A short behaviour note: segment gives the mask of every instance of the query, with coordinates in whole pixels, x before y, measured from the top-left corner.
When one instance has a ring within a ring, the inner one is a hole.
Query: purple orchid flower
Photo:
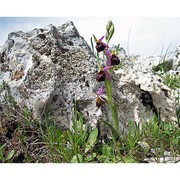
[[[106,81],[105,80],[106,77],[109,81],[110,79],[111,78],[109,72],[108,74],[108,69],[112,68],[110,67],[112,66],[107,66],[103,68],[101,66],[100,70],[96,75],[96,79],[98,82],[102,81]]]
[[[96,95],[100,95],[105,93],[105,89],[102,87],[101,87],[97,90]]]
[[[100,39],[96,40],[96,49],[99,53],[100,52],[108,48],[109,48],[109,46],[103,42],[102,41],[104,37],[103,35]]]
[[[96,105],[98,108],[102,106],[107,100],[107,96],[105,94],[105,89],[102,87],[101,87],[97,90],[96,94],[97,98],[96,96]]]
[[[105,53],[107,57],[106,66],[120,65],[118,64],[120,64],[120,60],[118,56],[115,55],[115,52],[112,52],[112,53],[107,49],[106,48]]]
[[[107,48],[109,48],[109,46],[103,42],[102,41],[105,36],[102,36],[99,40],[98,38],[98,42],[100,42]]]

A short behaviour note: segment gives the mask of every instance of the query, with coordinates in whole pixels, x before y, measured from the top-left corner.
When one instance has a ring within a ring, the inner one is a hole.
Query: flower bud
[[[106,26],[106,30],[108,33],[110,29],[113,24],[112,21],[109,20]]]
[[[107,25],[106,26],[106,40],[108,44],[109,42],[112,37],[114,33],[114,23],[113,25],[112,21],[109,21]]]

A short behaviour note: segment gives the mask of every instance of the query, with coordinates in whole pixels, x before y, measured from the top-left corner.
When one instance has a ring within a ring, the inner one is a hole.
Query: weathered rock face
[[[111,120],[108,105],[106,105],[99,110],[96,106],[94,93],[101,84],[95,81],[95,75],[97,70],[96,61],[88,45],[85,41],[79,34],[72,22],[68,22],[59,27],[51,25],[42,29],[35,29],[26,33],[22,31],[10,33],[6,42],[0,50],[0,61],[1,65],[0,82],[4,81],[9,85],[11,93],[15,100],[21,107],[26,106],[31,110],[34,118],[38,119],[42,119],[45,112],[50,112],[53,120],[62,128],[68,128],[71,123],[75,100],[78,108],[77,109],[82,112],[85,120],[92,126],[96,126],[98,121],[103,116]],[[114,97],[118,106],[119,116],[121,129],[126,129],[128,120],[131,119],[138,122],[142,117],[145,121],[157,114],[164,120],[176,121],[175,107],[174,102],[169,96],[170,89],[162,83],[159,77],[150,72],[143,71],[139,71],[129,68],[114,72],[112,76]],[[102,115],[99,113],[102,109]]]
[[[137,122],[144,119],[146,121],[151,117],[155,115],[161,119],[158,120],[165,120],[176,121],[175,105],[174,101],[170,97],[170,90],[167,86],[163,84],[161,78],[153,73],[133,70],[131,71],[127,70],[123,70],[119,69],[121,70],[115,71],[116,75],[115,77],[119,79],[117,84],[115,82],[115,89],[119,90],[115,96],[119,96],[119,110],[121,123],[126,122],[126,118],[135,120]],[[125,111],[121,111],[122,108]]]
[[[1,54],[2,70],[0,77],[3,80],[10,86],[12,96],[13,96],[20,106],[26,105],[32,112],[34,118],[40,119],[45,112],[50,112],[54,120],[62,127],[69,127],[69,124],[74,106],[73,101],[75,98],[82,100],[82,105],[86,104],[86,107],[93,102],[94,98],[93,92],[94,84],[93,82],[96,68],[94,57],[91,54],[89,46],[79,34],[72,22],[69,22],[57,28],[51,25],[43,29],[35,29],[27,33],[19,32],[10,33]]]

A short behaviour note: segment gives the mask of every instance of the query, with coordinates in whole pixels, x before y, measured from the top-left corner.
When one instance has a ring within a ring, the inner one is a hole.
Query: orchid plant
[[[97,39],[94,34],[93,37],[96,44],[96,46],[95,47],[97,51],[97,56],[96,56],[98,68],[99,69],[96,75],[96,78],[97,82],[105,82],[105,88],[101,87],[97,90],[96,95],[96,104],[99,109],[103,104],[107,102],[109,106],[111,112],[112,118],[112,125],[107,122],[108,121],[102,121],[105,123],[110,127],[112,132],[113,139],[115,142],[118,137],[119,139],[119,122],[117,110],[115,103],[113,102],[112,91],[111,75],[113,66],[121,64],[120,63],[120,61],[114,50],[111,52],[108,45],[110,40],[112,37],[114,33],[114,24],[110,21],[109,21],[106,27],[106,36],[102,36],[100,39]],[[104,64],[100,64],[99,59],[99,53],[103,53],[103,57],[105,57],[105,59]],[[104,37],[106,37],[106,43],[103,42]],[[94,47],[93,50],[94,52]]]

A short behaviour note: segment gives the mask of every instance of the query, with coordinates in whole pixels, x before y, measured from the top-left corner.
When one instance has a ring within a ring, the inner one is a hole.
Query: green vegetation
[[[1,118],[1,124],[4,122],[0,130],[0,162],[5,163],[15,163],[20,162],[35,163],[43,163],[47,162],[60,163],[136,163],[145,162],[144,159],[148,157],[154,157],[155,161],[159,163],[159,158],[164,156],[164,151],[170,152],[171,156],[175,157],[180,154],[180,128],[170,122],[161,122],[160,126],[158,124],[156,116],[148,122],[143,121],[138,124],[132,121],[128,121],[129,131],[120,135],[122,136],[115,143],[111,137],[105,136],[101,137],[98,128],[91,129],[87,124],[83,124],[82,114],[76,111],[75,110],[71,128],[67,130],[59,130],[54,123],[50,115],[45,116],[44,124],[32,119],[31,114],[27,107],[23,108],[24,109],[13,108],[12,103],[14,101],[9,101],[4,108],[4,112],[3,116],[4,120],[3,122]],[[153,153],[151,149],[154,149]],[[8,96],[7,92],[6,96]]]

